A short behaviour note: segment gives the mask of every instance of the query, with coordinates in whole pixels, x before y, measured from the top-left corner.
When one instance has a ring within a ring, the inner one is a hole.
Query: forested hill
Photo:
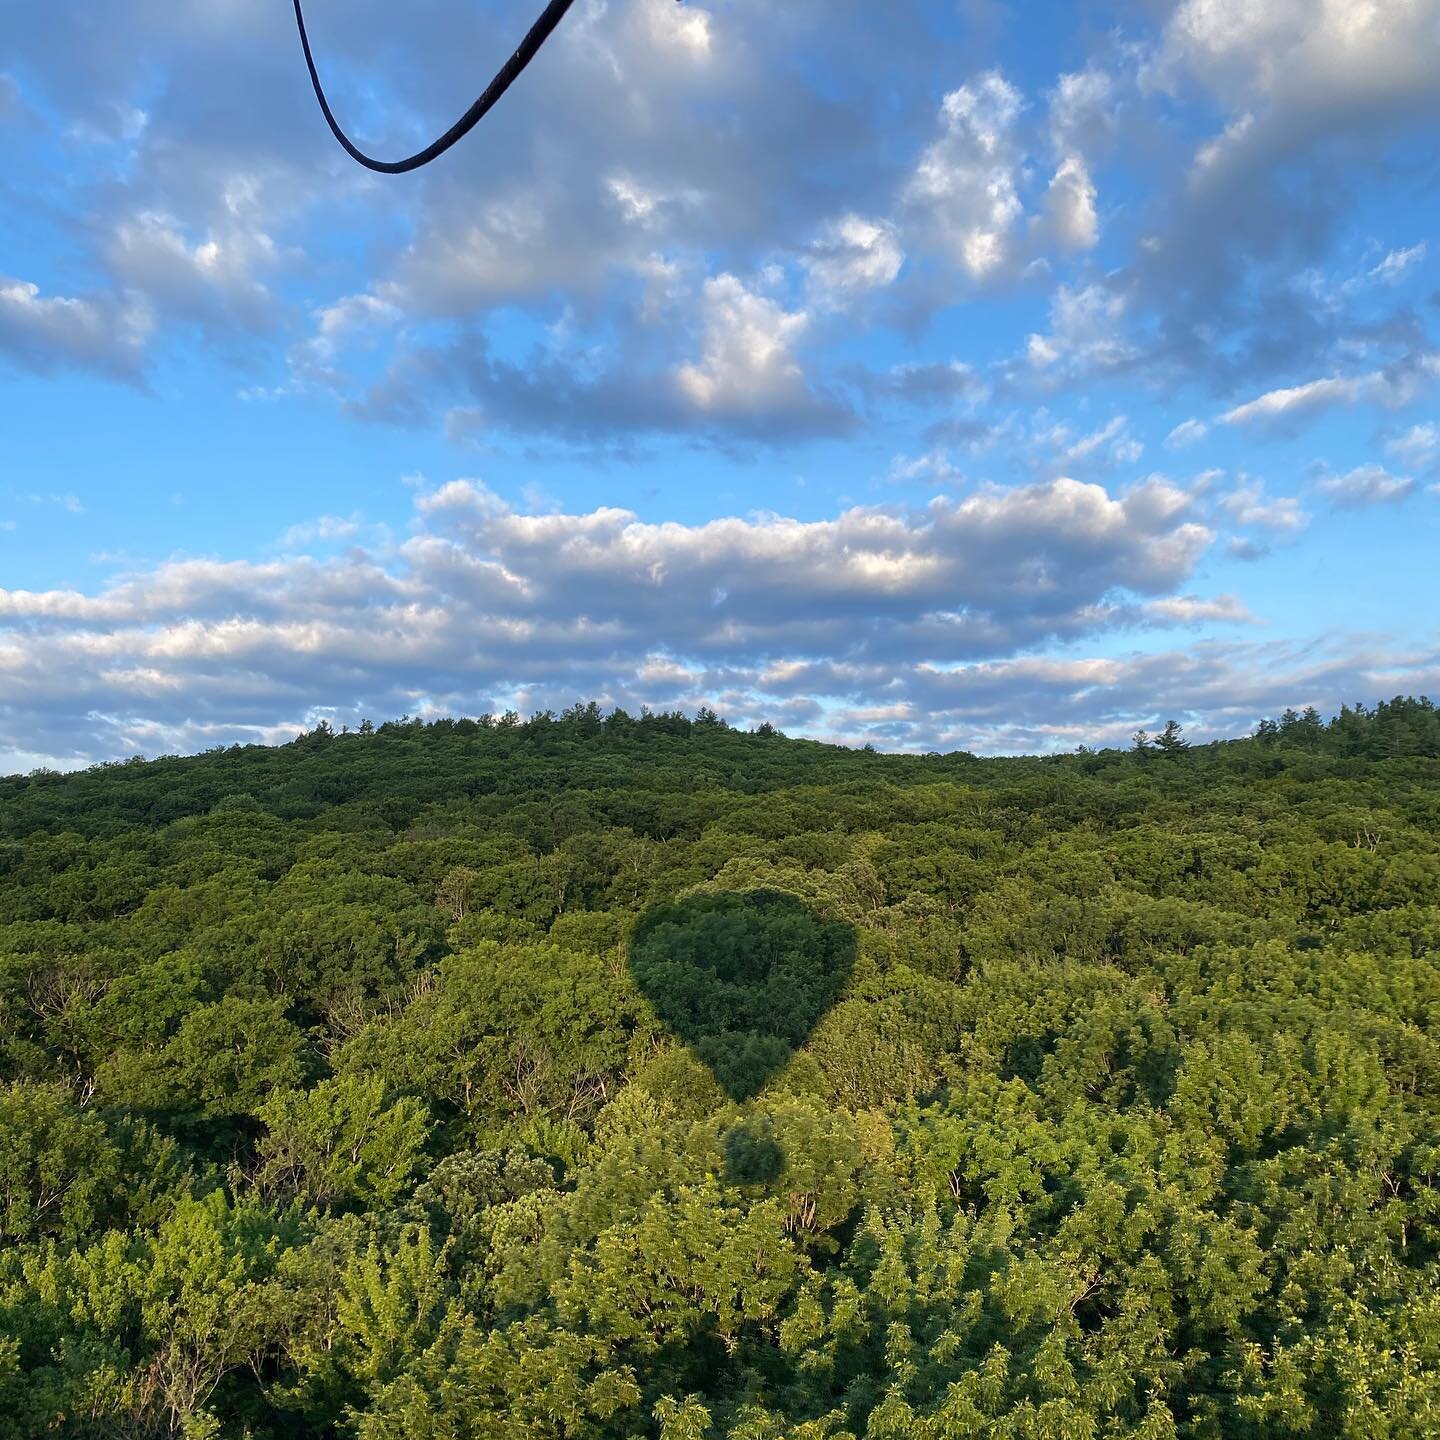
[[[1440,1434],[1440,717],[1428,701],[1399,700],[1322,717],[1287,713],[1245,740],[1190,747],[1173,727],[1124,749],[1029,759],[881,755],[731,729],[710,714],[395,722],[359,732],[0,781],[0,1436],[204,1440],[1069,1440],[1306,1436],[1415,1440]]]
[[[1302,755],[1344,760],[1440,758],[1440,711],[1428,700],[1397,698],[1374,707],[1346,707],[1327,724],[1312,710],[1262,722],[1252,739],[1192,747],[1142,733],[1128,751],[1082,749],[1073,756],[979,761],[964,752],[926,757],[889,755],[787,739],[767,725],[748,733],[732,729],[706,709],[694,721],[683,714],[603,715],[594,703],[521,721],[516,715],[424,722],[404,719],[337,735],[325,723],[286,746],[221,746],[202,755],[116,762],[67,776],[51,770],[0,779],[0,835],[20,836],[44,829],[97,835],[158,826],[222,806],[255,808],[288,820],[329,814],[328,824],[342,828],[360,814],[400,829],[426,807],[462,800],[481,802],[481,814],[513,810],[521,796],[585,792],[644,792],[630,813],[611,811],[612,821],[654,834],[668,823],[668,807],[654,797],[714,790],[753,794],[804,786],[873,781],[909,786],[957,778],[974,785],[1018,784],[1049,767],[1113,781],[1147,758],[1186,759],[1192,779],[1198,765],[1220,776],[1274,775],[1295,766],[1314,779],[1317,766]]]

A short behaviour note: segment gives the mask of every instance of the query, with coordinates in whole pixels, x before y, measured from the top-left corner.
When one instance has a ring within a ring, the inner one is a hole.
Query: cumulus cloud
[[[1318,490],[1328,498],[1334,507],[1345,509],[1368,508],[1376,505],[1401,502],[1413,492],[1416,483],[1412,477],[1394,475],[1378,464],[1372,463],[1356,467],[1344,474],[1324,474],[1316,482]]]
[[[229,197],[228,223],[209,230],[203,239],[188,238],[179,222],[166,214],[147,210],[119,221],[103,252],[110,271],[125,290],[144,296],[155,313],[199,324],[210,333],[223,335],[231,329],[260,330],[272,321],[276,304],[261,274],[277,264],[279,247],[251,213],[256,202],[252,187],[237,182]]]
[[[256,6],[203,7],[178,22],[141,0],[108,4],[78,57],[45,0],[17,0],[6,34],[27,85],[118,148],[116,177],[85,195],[96,264],[116,285],[103,303],[83,284],[45,278],[42,287],[122,311],[133,294],[158,326],[201,323],[207,340],[277,322],[278,271],[293,264],[313,288],[285,319],[295,325],[356,288],[395,310],[401,322],[370,339],[395,349],[396,375],[372,396],[346,380],[345,348],[367,332],[338,332],[322,365],[293,330],[275,350],[315,366],[354,415],[431,424],[475,398],[455,394],[428,408],[400,390],[417,346],[409,327],[433,324],[483,332],[495,311],[520,312],[539,329],[566,312],[589,344],[607,343],[627,370],[665,324],[688,336],[704,318],[707,279],[751,276],[778,257],[787,268],[787,314],[803,305],[818,321],[870,297],[865,319],[917,327],[973,287],[1022,283],[1098,243],[1104,170],[1120,132],[1143,138],[1119,159],[1168,166],[1163,90],[1217,107],[1223,117],[1196,173],[1173,190],[1162,182],[1139,251],[1106,279],[1110,343],[1088,354],[1102,372],[1117,354],[1191,365],[1229,394],[1240,382],[1273,389],[1276,362],[1335,339],[1340,321],[1315,317],[1296,297],[1244,284],[1250,263],[1288,274],[1322,251],[1340,203],[1275,178],[1324,139],[1411,121],[1434,108],[1435,0],[1356,6],[1341,0],[1284,0],[1259,8],[1196,0],[1169,9],[1157,39],[1090,36],[1091,52],[1073,71],[1017,78],[974,59],[975,72],[947,75],[940,106],[925,85],[895,86],[944,23],[920,6],[846,7],[841,24],[814,3],[776,10],[752,0],[716,5],[627,0],[578,5],[532,72],[487,122],[486,145],[464,148],[414,186],[381,186],[341,163],[295,80],[284,15]],[[502,0],[474,14],[438,0],[415,0],[399,41],[389,6],[357,0],[341,24],[316,21],[340,107],[376,148],[403,149],[450,118],[473,82],[473,57],[524,23],[524,0]],[[1377,284],[1411,272],[1425,259],[1419,243],[1397,247],[1371,268]],[[473,406],[504,427],[504,389],[525,396],[550,378],[541,368]],[[372,272],[356,280],[344,235],[368,236]],[[1091,274],[1060,270],[1067,294],[1100,298]],[[647,354],[649,374],[700,362],[691,354]],[[1049,368],[1053,385],[1086,378],[1081,364]],[[1063,337],[1040,333],[1034,353],[1043,367]],[[205,76],[205,84],[154,86],[155,74]],[[1238,331],[1217,347],[1213,329],[1225,321]]]
[[[871,220],[850,213],[826,225],[803,259],[813,287],[822,303],[832,304],[843,303],[859,294],[891,284],[900,272],[904,256],[894,224],[885,220]]]
[[[852,508],[824,521],[736,516],[693,525],[647,523],[620,509],[537,514],[518,511],[476,482],[457,481],[417,496],[416,529],[408,539],[365,546],[356,520],[328,516],[285,538],[291,548],[326,540],[357,541],[329,559],[294,553],[266,561],[184,560],[120,577],[99,592],[0,590],[0,664],[7,691],[6,742],[14,751],[42,749],[41,736],[65,733],[77,757],[112,753],[117,738],[96,716],[120,716],[189,734],[205,727],[274,726],[323,706],[413,711],[424,704],[470,709],[503,691],[674,697],[655,677],[678,669],[693,677],[695,693],[756,694],[819,663],[846,669],[877,690],[931,666],[1001,655],[1058,638],[1074,640],[1117,629],[1246,618],[1232,597],[1196,597],[1184,588],[1214,538],[1182,491],[1156,480],[1116,497],[1097,485],[1059,479],[1010,490],[988,489],[914,510]]]
[[[1084,159],[1077,155],[1069,155],[1061,163],[1051,180],[1045,199],[1045,206],[1050,224],[1050,231],[1060,248],[1072,250],[1090,249],[1098,242],[1099,225],[1096,207],[1096,191]]]
[[[1049,125],[1052,148],[1060,155],[1088,153],[1111,139],[1115,128],[1118,106],[1117,87],[1114,78],[1105,70],[1093,65],[1081,71],[1062,74],[1049,98]]]
[[[1061,284],[1050,299],[1050,332],[1030,335],[1025,353],[1031,370],[1050,376],[1078,377],[1121,369],[1133,359],[1136,351],[1122,328],[1127,303],[1123,294],[1097,283],[1077,287]]]
[[[1062,76],[1050,102],[1049,142],[1054,151],[1048,184],[1037,193],[1035,169],[1045,162],[1034,126],[1024,123],[1025,97],[998,69],[990,69],[945,94],[938,113],[938,134],[922,149],[897,192],[889,219],[862,218],[853,214],[828,224],[804,260],[820,299],[831,304],[894,284],[908,253],[917,261],[906,301],[929,309],[954,297],[953,277],[959,276],[969,288],[1015,282],[1031,266],[1045,268],[1049,256],[1092,249],[1099,237],[1097,190],[1084,147],[1101,143],[1108,121],[1099,114],[1110,102],[1110,78],[1098,70]]]
[[[1292,536],[1309,525],[1309,517],[1298,499],[1290,496],[1267,497],[1264,482],[1242,476],[1231,489],[1219,498],[1218,505],[1235,526],[1257,528],[1279,536]]]
[[[676,652],[740,649],[733,658],[798,645],[868,649],[898,654],[914,644],[987,645],[1013,624],[1020,633],[1083,624],[1119,589],[1145,595],[1166,592],[1191,571],[1213,536],[1190,513],[1187,497],[1170,487],[1143,487],[1116,500],[1099,486],[1062,479],[1012,490],[986,490],[956,501],[938,500],[916,513],[852,508],[831,521],[724,519],[692,527],[646,525],[624,511],[601,510],[586,516],[519,516],[473,485],[453,483],[421,502],[426,519],[465,551],[495,555],[508,573],[529,575],[528,594],[547,592],[571,608],[586,595],[605,598],[616,618],[644,618],[649,634]]]
[[[380,376],[362,388],[337,370],[334,349],[323,329],[290,356],[295,374],[335,389],[351,415],[388,424],[425,425],[441,407],[452,439],[502,433],[541,437],[550,442],[623,454],[639,436],[679,434],[732,446],[741,443],[781,444],[849,431],[856,418],[840,390],[812,383],[797,351],[813,320],[807,309],[790,309],[763,288],[778,276],[767,273],[747,281],[725,272],[702,282],[695,315],[696,333],[669,326],[648,346],[625,340],[575,348],[560,331],[522,356],[498,354],[483,331],[466,328],[450,342],[401,339]],[[380,323],[392,324],[388,310]]]
[[[1420,422],[1386,442],[1386,452],[1411,469],[1426,470],[1440,462],[1440,426],[1433,422]]]
[[[1227,424],[1243,424],[1255,421],[1271,421],[1300,414],[1313,409],[1322,409],[1337,403],[1353,403],[1361,394],[1362,384],[1359,379],[1347,377],[1324,377],[1297,386],[1277,388],[1227,411],[1219,418]]]
[[[971,280],[983,280],[1001,269],[1011,257],[1012,233],[1023,209],[1017,188],[1023,153],[1014,132],[1022,104],[1021,94],[997,71],[991,71],[945,95],[940,111],[940,135],[922,154],[904,195],[917,224],[927,231],[932,242]]]
[[[1260,718],[1312,704],[1324,714],[1357,695],[1428,693],[1440,678],[1440,653],[1432,648],[1386,650],[1358,636],[1324,650],[1283,642],[1204,642],[1186,648],[1110,658],[1020,658],[961,666],[922,668],[908,691],[916,731],[934,736],[936,748],[969,743],[968,748],[1019,751],[1072,748],[1079,743],[1126,745],[1137,724],[1151,727],[1173,717],[1186,724],[1195,738],[1249,733]]]
[[[136,381],[140,376],[145,342],[153,323],[150,311],[136,299],[103,295],[76,297],[45,295],[35,283],[0,276],[0,354],[19,368],[44,373],[67,368],[92,371],[125,381]]]
[[[1381,171],[1407,133],[1424,134],[1440,117],[1440,95],[1432,81],[1440,60],[1440,0],[1283,0],[1253,5],[1230,0],[1185,0],[1171,10],[1159,45],[1142,51],[1139,83],[1148,100],[1200,101],[1221,117],[1212,133],[1195,145],[1182,179],[1153,197],[1151,225],[1127,270],[1137,305],[1158,321],[1150,345],[1152,360],[1226,390],[1275,374],[1297,355],[1319,356],[1355,338],[1363,323],[1348,310],[1295,284],[1295,275],[1324,262],[1358,187]]]
[[[1357,375],[1321,377],[1298,385],[1274,389],[1228,410],[1219,417],[1226,425],[1281,424],[1295,421],[1308,414],[1340,406],[1371,402],[1392,408],[1408,404],[1440,375],[1440,358],[1434,351],[1412,355],[1393,367]]]
[[[705,281],[702,306],[704,333],[701,360],[681,367],[675,377],[682,393],[698,411],[708,416],[754,417],[812,407],[816,403],[792,350],[810,321],[805,311],[786,312],[776,300],[755,292],[733,275],[725,274]]]
[[[1184,0],[1171,16],[1156,74],[1166,80],[1181,68],[1232,105],[1301,106],[1327,114],[1349,110],[1371,101],[1396,106],[1407,98],[1426,97],[1434,79],[1429,64],[1440,45],[1435,0],[1277,0],[1259,7],[1235,0]]]

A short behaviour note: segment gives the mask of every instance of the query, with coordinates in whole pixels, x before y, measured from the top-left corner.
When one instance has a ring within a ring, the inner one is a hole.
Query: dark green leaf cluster
[[[630,945],[630,968],[636,984],[667,1028],[692,1048],[733,1099],[749,1099],[788,1060],[834,1003],[853,966],[856,946],[854,928],[842,921],[820,919],[792,894],[760,890],[741,893],[699,894],[651,909],[636,925]]]
[[[1322,1437],[1417,1440],[1440,1434],[1440,732],[1428,700],[1267,721],[1248,741],[1189,744],[1176,723],[1133,748],[1042,759],[877,755],[727,728],[716,716],[543,715],[316,730],[292,743],[0,781],[0,1439],[247,1440],[998,1440]]]

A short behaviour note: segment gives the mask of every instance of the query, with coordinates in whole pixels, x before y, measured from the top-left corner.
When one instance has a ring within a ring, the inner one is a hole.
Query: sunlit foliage
[[[1440,1434],[1440,719],[1430,702],[1399,700],[1322,717],[1289,712],[1243,742],[1187,745],[1177,726],[1124,750],[1015,761],[857,753],[677,716],[548,715],[313,731],[291,744],[0,780],[0,1439],[375,1440],[1083,1440],[1297,1436],[1416,1440]]]

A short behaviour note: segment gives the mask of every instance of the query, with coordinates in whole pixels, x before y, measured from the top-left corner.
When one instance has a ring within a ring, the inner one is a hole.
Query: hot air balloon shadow
[[[836,1001],[854,965],[858,942],[854,928],[845,922],[821,918],[797,896],[774,890],[698,893],[651,909],[637,922],[628,957],[632,975],[664,1024],[710,1069],[725,1092],[739,1103],[753,1098],[786,1063]]]

